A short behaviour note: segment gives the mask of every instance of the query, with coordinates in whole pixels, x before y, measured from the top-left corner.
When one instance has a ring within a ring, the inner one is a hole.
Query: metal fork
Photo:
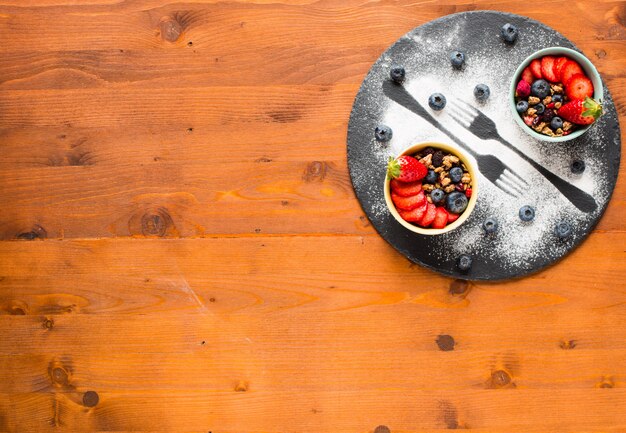
[[[475,158],[478,164],[480,172],[491,182],[507,194],[517,197],[522,193],[527,185],[527,182],[495,156],[478,154],[437,121],[403,86],[395,84],[387,80],[383,84],[383,93],[392,100],[421,117],[446,134],[458,145]]]
[[[476,136],[484,140],[492,139],[497,141],[513,151],[523,159],[529,163],[559,190],[563,196],[567,198],[570,202],[580,210],[587,213],[596,210],[597,204],[594,198],[589,194],[581,190],[575,186],[559,177],[529,157],[503,138],[498,132],[495,122],[478,109],[461,100],[454,100],[449,106],[449,112],[452,118]]]

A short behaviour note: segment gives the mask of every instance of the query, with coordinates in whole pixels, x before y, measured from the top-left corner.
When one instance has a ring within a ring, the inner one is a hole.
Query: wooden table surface
[[[138,0],[0,0],[0,431],[283,433],[437,432],[458,428],[489,432],[626,432],[626,183],[624,167],[608,210],[588,240],[565,260],[533,276],[505,283],[466,283],[445,278],[408,262],[378,236],[366,219],[353,192],[346,164],[346,128],[353,100],[368,68],[391,43],[412,28],[448,13],[493,8],[529,16],[558,30],[580,47],[599,69],[614,97],[626,131],[626,3],[622,1],[473,1],[259,0],[248,2]]]

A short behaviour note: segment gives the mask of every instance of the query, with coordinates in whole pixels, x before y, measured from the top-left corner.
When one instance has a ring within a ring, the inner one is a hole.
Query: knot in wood
[[[391,433],[390,429],[387,426],[383,425],[379,425],[374,429],[374,433]]]
[[[51,373],[51,378],[54,384],[57,385],[62,386],[66,386],[69,382],[69,377],[67,372],[61,367],[53,367]]]
[[[468,281],[466,280],[459,279],[452,281],[450,284],[449,293],[453,295],[461,295],[465,294],[469,291],[470,285]]]
[[[99,396],[97,392],[93,391],[88,391],[84,393],[82,401],[83,401],[83,405],[87,407],[92,407],[96,406],[99,402]]]
[[[168,212],[162,208],[158,210],[144,214],[141,219],[141,230],[143,235],[148,236],[156,236],[163,237],[166,233],[168,229],[172,224],[172,220]]]
[[[511,376],[506,371],[502,370],[497,370],[493,372],[492,371],[491,380],[493,387],[497,388],[501,388],[506,386],[511,383]]]
[[[10,315],[26,315],[28,308],[27,304],[21,301],[17,300],[12,300],[9,305],[7,309]]]
[[[441,351],[454,351],[455,341],[453,337],[449,335],[439,335],[437,339],[436,338],[436,342],[438,346]]]
[[[305,182],[311,182],[316,180],[321,182],[325,177],[327,169],[327,164],[323,162],[317,161],[313,161],[307,165],[304,172],[302,177]]]
[[[16,238],[26,240],[45,239],[47,237],[47,233],[45,229],[39,225],[35,224],[30,231],[25,231],[18,234]]]
[[[182,27],[178,21],[173,18],[169,16],[166,16],[161,19],[160,24],[160,31],[162,39],[172,43],[178,40],[182,33]]]
[[[42,324],[43,328],[50,330],[51,329],[54,327],[54,320],[51,318],[45,318]]]

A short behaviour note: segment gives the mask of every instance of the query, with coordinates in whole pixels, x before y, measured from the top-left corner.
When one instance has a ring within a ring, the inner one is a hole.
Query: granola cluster
[[[550,84],[550,94],[542,99],[535,96],[528,96],[527,100],[528,104],[528,108],[525,112],[521,113],[525,123],[537,132],[548,136],[555,137],[565,136],[572,132],[575,125],[567,121],[563,121],[561,127],[554,129],[551,124],[552,119],[557,116],[558,109],[567,102],[567,97],[564,93],[563,84]],[[553,98],[555,94],[561,96],[558,98]],[[517,93],[515,97],[520,97]]]
[[[436,189],[441,189],[446,193],[450,193],[454,191],[464,192],[468,199],[471,195],[472,191],[472,178],[464,163],[455,155],[431,147],[427,147],[413,156],[428,168],[429,172],[427,176],[423,180],[422,188],[426,194]],[[454,167],[459,167],[462,171],[461,179],[451,177],[450,172]],[[433,203],[431,196],[427,194],[427,199],[429,203]]]

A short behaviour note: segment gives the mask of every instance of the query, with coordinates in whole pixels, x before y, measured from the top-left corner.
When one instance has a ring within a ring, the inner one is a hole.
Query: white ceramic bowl
[[[592,63],[582,54],[577,51],[568,48],[560,47],[550,47],[538,51],[529,56],[522,62],[514,73],[510,88],[510,106],[515,120],[526,133],[539,140],[550,142],[564,142],[579,137],[595,124],[580,128],[568,135],[560,137],[552,137],[538,133],[524,123],[523,119],[516,110],[515,93],[517,84],[521,79],[521,72],[535,59],[539,59],[544,56],[549,55],[557,57],[565,56],[577,62],[592,82],[594,87],[594,93],[593,98],[600,103],[603,97],[603,87],[601,77]]]
[[[410,146],[403,150],[398,156],[407,155],[413,155],[424,148],[431,147],[442,150],[457,156],[466,167],[472,178],[472,194],[470,198],[466,209],[457,220],[441,229],[427,228],[423,228],[406,221],[401,217],[391,199],[390,186],[390,177],[386,176],[384,184],[384,195],[387,206],[390,212],[400,224],[412,232],[425,235],[436,235],[446,233],[455,229],[462,225],[467,219],[473,210],[475,206],[478,194],[478,175],[476,171],[474,161],[466,154],[457,148],[448,144],[436,142],[422,142]]]

